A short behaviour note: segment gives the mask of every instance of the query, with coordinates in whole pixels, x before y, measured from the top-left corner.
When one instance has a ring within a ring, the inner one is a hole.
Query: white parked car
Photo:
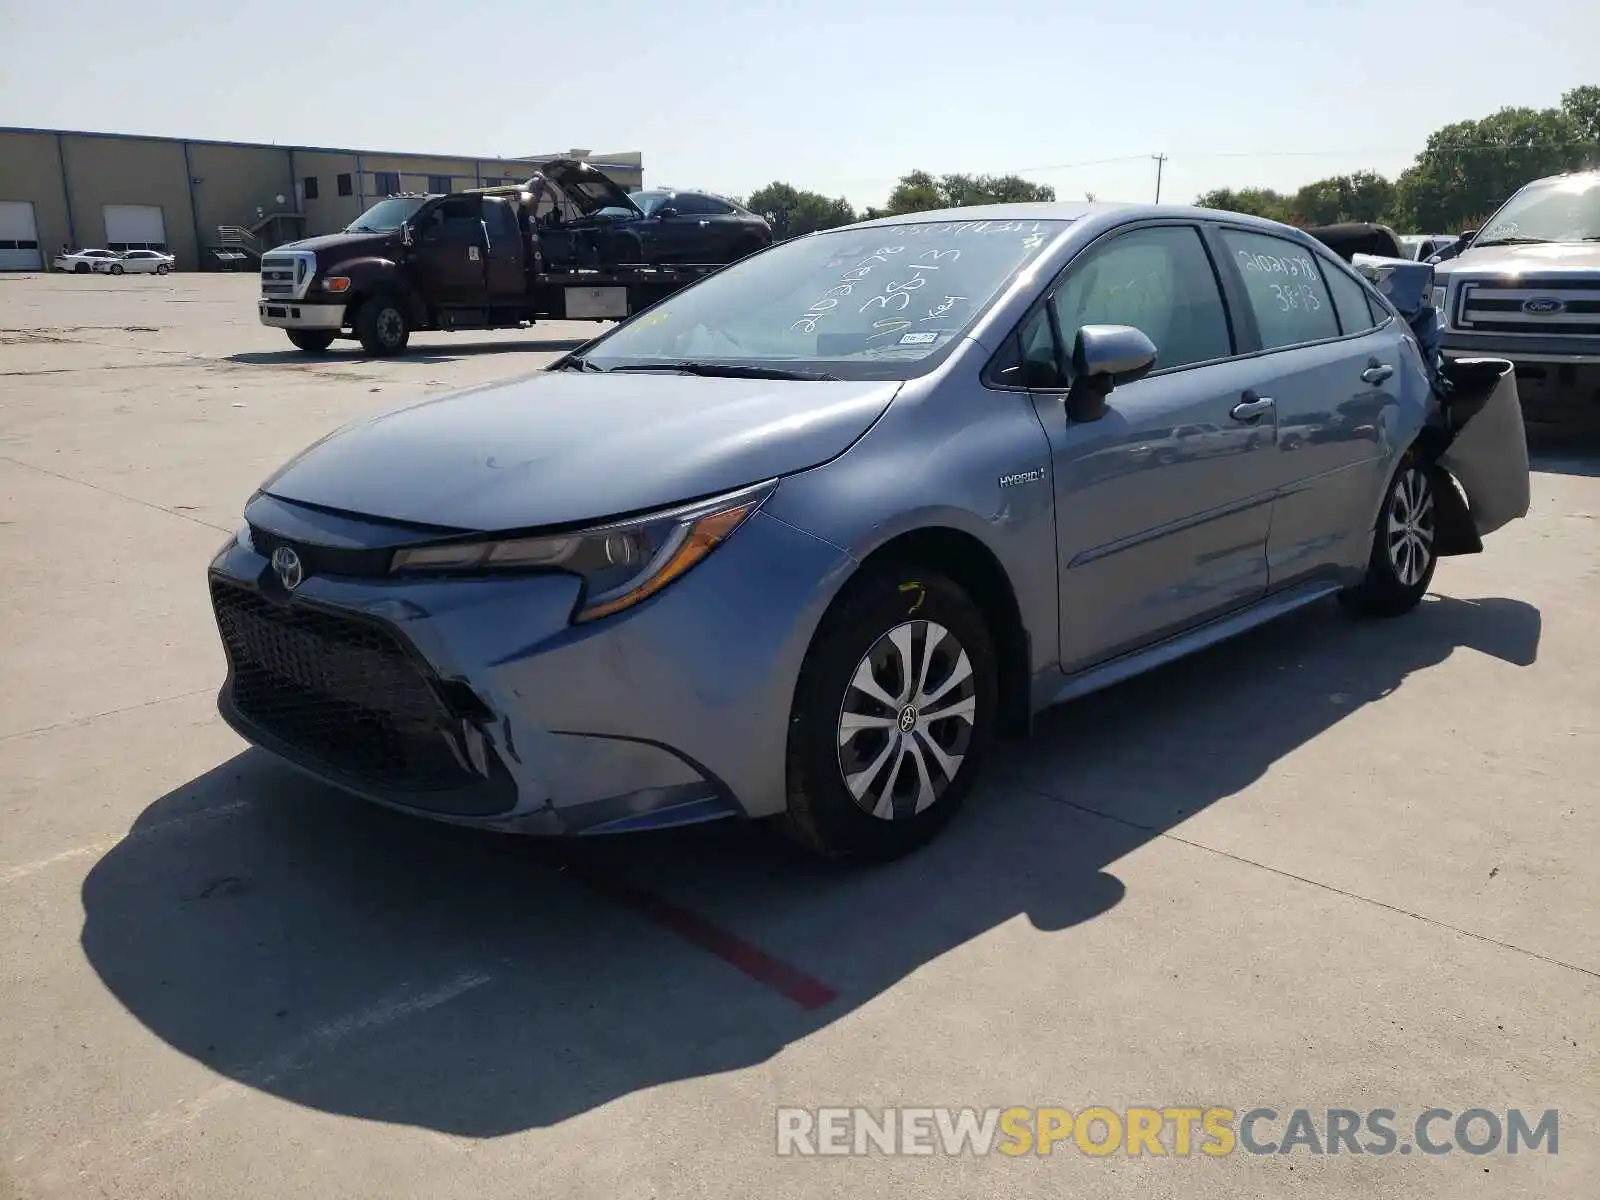
[[[146,249],[136,249],[123,252],[118,260],[104,267],[94,268],[108,271],[113,274],[125,273],[152,273],[164,275],[175,269],[175,255],[166,252]]]
[[[103,249],[81,249],[75,252],[58,254],[53,261],[53,270],[81,273],[88,273],[92,271],[106,271],[114,261],[120,260],[120,256],[114,251]]]

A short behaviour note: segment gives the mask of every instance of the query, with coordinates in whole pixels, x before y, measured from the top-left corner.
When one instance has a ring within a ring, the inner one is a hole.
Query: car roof
[[[1098,218],[1220,220],[1259,228],[1265,232],[1302,232],[1267,219],[1221,210],[1188,205],[1165,205],[1131,202],[1065,202],[1053,201],[988,204],[914,212],[877,218],[851,227],[859,228],[915,222],[1037,220],[1078,221]]]

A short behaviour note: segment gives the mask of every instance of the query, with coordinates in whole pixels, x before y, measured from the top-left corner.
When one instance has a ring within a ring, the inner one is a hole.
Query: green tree
[[[746,202],[746,207],[759,214],[771,214],[776,234],[780,237],[795,237],[820,230],[850,224],[859,219],[853,208],[845,198],[830,199],[820,193],[797,189],[786,183],[776,181],[752,194]]]
[[[1492,211],[1520,187],[1534,179],[1582,166],[1591,158],[1580,121],[1564,109],[1503,108],[1484,119],[1456,122],[1433,133],[1415,163],[1396,180],[1394,214],[1399,225],[1418,231],[1451,232]]]
[[[1325,225],[1343,222],[1380,222],[1386,220],[1394,200],[1394,185],[1381,175],[1369,170],[1315,181],[1300,188],[1287,202],[1287,212],[1298,222],[1308,225]]]
[[[903,176],[890,194],[885,207],[889,214],[900,214],[971,205],[1052,201],[1056,198],[1055,190],[1048,185],[1038,184],[1016,175],[972,175],[957,173],[936,178],[927,171],[915,170]]]
[[[1271,189],[1261,188],[1245,188],[1241,189],[1221,188],[1202,194],[1195,202],[1197,206],[1263,217],[1283,221],[1289,218],[1290,198]]]
[[[1590,148],[1591,156],[1588,161],[1591,165],[1600,162],[1600,86],[1589,85],[1573,89],[1563,94],[1561,101],[1561,110],[1576,123],[1584,139],[1597,145]]]
[[[945,198],[937,180],[926,171],[914,170],[903,176],[888,197],[885,207],[887,214],[894,215],[938,209],[947,206]]]

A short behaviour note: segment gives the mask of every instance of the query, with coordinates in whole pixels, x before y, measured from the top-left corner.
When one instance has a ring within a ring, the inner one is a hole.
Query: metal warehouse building
[[[41,270],[62,245],[111,249],[160,248],[175,253],[180,270],[224,266],[240,247],[254,255],[287,241],[341,230],[375,200],[398,191],[444,192],[525,179],[552,157],[583,157],[630,190],[642,185],[642,155],[636,152],[597,155],[582,149],[505,160],[0,127],[0,270]]]

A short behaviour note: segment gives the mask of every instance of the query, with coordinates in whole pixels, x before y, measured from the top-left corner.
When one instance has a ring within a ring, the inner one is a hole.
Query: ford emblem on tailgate
[[[1555,297],[1534,297],[1524,301],[1521,307],[1523,312],[1532,315],[1552,315],[1562,312],[1565,308],[1565,302]]]

